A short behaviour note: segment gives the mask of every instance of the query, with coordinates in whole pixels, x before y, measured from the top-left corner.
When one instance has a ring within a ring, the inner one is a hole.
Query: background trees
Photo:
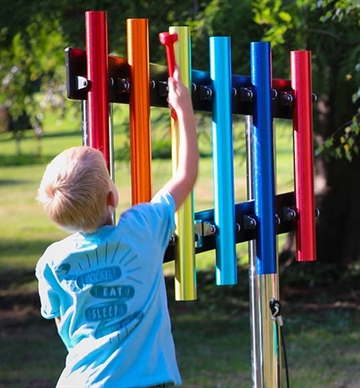
[[[360,258],[360,200],[359,114],[360,56],[360,8],[357,0],[325,0],[314,2],[310,0],[248,0],[240,2],[235,0],[186,0],[179,2],[164,0],[160,2],[153,0],[124,0],[115,2],[104,0],[60,0],[55,3],[44,0],[30,2],[23,0],[0,0],[0,105],[7,107],[15,121],[24,116],[28,116],[39,137],[42,131],[41,124],[45,108],[53,107],[59,111],[64,108],[65,97],[64,88],[65,79],[64,50],[66,46],[84,48],[84,11],[89,10],[106,10],[108,14],[110,52],[126,57],[126,19],[132,17],[145,17],[149,19],[150,31],[150,61],[164,63],[163,49],[158,42],[158,32],[167,30],[170,24],[190,25],[192,29],[193,67],[199,69],[208,69],[208,51],[207,37],[214,35],[231,35],[233,54],[233,72],[239,74],[249,74],[249,42],[264,39],[271,41],[273,52],[273,73],[276,78],[289,78],[289,50],[310,49],[313,55],[313,89],[320,99],[315,105],[316,157],[316,174],[317,201],[321,211],[317,229],[318,243],[318,257],[321,262],[334,263],[341,269]],[[291,242],[286,253],[291,255]]]
[[[322,212],[317,224],[317,255],[320,261],[336,264],[339,269],[360,258],[360,226],[358,222],[360,215],[360,188],[359,171],[360,167],[359,142],[360,129],[359,131],[360,41],[360,7],[350,0],[312,2],[306,1],[288,2],[260,0],[255,2],[255,20],[264,27],[264,36],[272,42],[274,54],[275,68],[279,69],[277,58],[282,59],[288,50],[301,49],[311,50],[313,54],[313,89],[320,99],[315,105],[314,126],[316,136],[317,204]],[[278,5],[275,13],[268,12],[270,2]]]

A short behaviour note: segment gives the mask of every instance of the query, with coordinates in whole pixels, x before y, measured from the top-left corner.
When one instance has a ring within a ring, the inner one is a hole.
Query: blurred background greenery
[[[81,144],[81,123],[80,102],[66,99],[64,49],[69,46],[84,49],[84,11],[89,10],[106,10],[108,16],[110,52],[126,58],[126,18],[149,18],[150,62],[166,64],[164,49],[158,42],[158,33],[168,30],[169,25],[187,25],[191,27],[193,69],[209,70],[208,37],[216,35],[231,36],[233,73],[249,75],[249,42],[264,40],[272,42],[273,78],[289,78],[289,51],[312,50],[313,90],[319,98],[314,105],[314,135],[316,204],[322,214],[317,220],[317,263],[297,263],[294,259],[293,235],[289,233],[278,238],[282,295],[289,352],[292,387],[307,388],[358,388],[359,368],[360,201],[359,109],[360,93],[360,0],[295,0],[206,0],[163,1],[145,0],[98,1],[0,0],[0,285],[1,317],[0,387],[52,387],[61,370],[65,353],[52,324],[39,318],[37,292],[33,271],[36,261],[48,244],[66,235],[45,217],[35,202],[36,190],[46,163],[65,147]],[[172,263],[165,265],[174,331],[185,387],[251,387],[247,263],[247,244],[238,244],[239,285],[225,288],[213,286],[214,253],[210,252],[197,256],[199,300],[189,303],[173,302]],[[115,179],[120,192],[119,214],[130,202],[128,106],[118,104],[114,109],[115,143]],[[169,124],[168,110],[151,109],[154,191],[171,175]],[[197,116],[201,151],[200,174],[195,190],[196,211],[213,207],[210,117],[199,112]],[[276,120],[277,189],[279,193],[293,190],[292,130],[290,121]],[[246,200],[244,117],[234,117],[236,202]]]

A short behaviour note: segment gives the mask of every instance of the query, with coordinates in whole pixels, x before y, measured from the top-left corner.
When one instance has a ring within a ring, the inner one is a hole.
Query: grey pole
[[[263,380],[261,344],[262,343],[260,326],[261,318],[261,310],[258,302],[260,299],[260,285],[259,278],[256,274],[256,267],[255,260],[256,256],[255,251],[256,247],[253,239],[248,242],[249,264],[249,288],[250,310],[251,351],[252,381],[252,388],[262,388],[264,385]],[[253,200],[253,179],[251,166],[252,162],[251,129],[252,131],[253,120],[252,116],[249,115],[245,117],[246,144],[247,166],[247,200]]]
[[[87,146],[89,145],[88,138],[88,130],[87,111],[87,101],[85,100],[81,100],[81,111],[82,119],[81,123],[82,127],[82,145]]]
[[[251,347],[252,388],[281,388],[281,352],[280,339],[276,322],[272,318],[270,307],[270,302],[273,298],[279,301],[279,291],[278,274],[268,274],[258,275],[256,269],[256,245],[254,239],[249,242],[249,279],[250,313]],[[245,116],[246,130],[247,170],[247,184],[248,200],[253,200],[253,181],[254,179],[252,171],[252,136],[253,120],[252,116]]]
[[[110,171],[109,171],[111,179],[115,182],[114,154],[114,133],[113,112],[113,105],[111,102],[109,105],[109,157]]]

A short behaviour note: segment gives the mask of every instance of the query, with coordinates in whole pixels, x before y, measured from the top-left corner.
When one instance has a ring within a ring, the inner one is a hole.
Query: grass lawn
[[[23,388],[46,388],[54,386],[64,363],[65,350],[57,334],[53,323],[40,318],[34,268],[36,261],[50,243],[67,235],[49,221],[35,202],[36,191],[43,172],[46,161],[68,146],[81,144],[81,135],[77,129],[77,124],[68,122],[46,128],[41,142],[42,158],[39,162],[35,156],[36,144],[31,132],[27,133],[21,144],[23,155],[15,158],[15,144],[8,134],[0,134],[0,237],[0,335],[1,341],[0,364],[0,387]],[[231,287],[214,287],[214,252],[207,252],[197,257],[198,279],[198,300],[191,302],[174,302],[173,263],[165,264],[167,278],[170,308],[179,363],[185,388],[251,388],[251,370],[247,262],[247,243],[237,245],[239,261],[239,284]],[[284,329],[288,355],[291,388],[360,388],[359,286],[357,281],[345,278],[338,284],[325,286],[317,290],[308,285],[294,287],[286,283],[280,286],[283,302]],[[292,166],[291,131],[281,123],[277,129],[277,189],[279,193],[292,190]],[[212,208],[212,164],[210,158],[202,158],[200,165],[200,175],[194,193],[196,211]],[[117,162],[115,166],[115,180],[120,193],[119,213],[130,204],[130,178],[128,162]],[[246,197],[246,174],[244,157],[240,153],[235,159],[235,170],[236,202],[244,201]],[[154,192],[171,176],[171,164],[169,160],[155,160],[152,167]],[[121,126],[115,125],[116,135],[115,144],[122,144],[126,137]],[[243,138],[243,130],[239,129],[239,142]],[[279,243],[280,248],[285,236],[281,236]]]

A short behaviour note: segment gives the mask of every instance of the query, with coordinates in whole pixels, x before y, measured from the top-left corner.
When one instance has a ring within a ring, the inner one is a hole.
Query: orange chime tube
[[[87,104],[87,137],[89,146],[100,150],[103,154],[109,170],[110,170],[109,133],[109,113],[108,90],[108,43],[107,20],[107,15],[105,11],[89,11],[85,13],[86,56],[87,60],[87,77],[91,86],[88,93]]]
[[[138,203],[151,201],[151,142],[150,119],[150,92],[149,88],[150,84],[149,55],[148,19],[127,19],[127,49],[128,63],[130,67],[130,74],[131,84],[129,108],[130,112],[130,141],[131,163],[132,203],[134,205]]]

